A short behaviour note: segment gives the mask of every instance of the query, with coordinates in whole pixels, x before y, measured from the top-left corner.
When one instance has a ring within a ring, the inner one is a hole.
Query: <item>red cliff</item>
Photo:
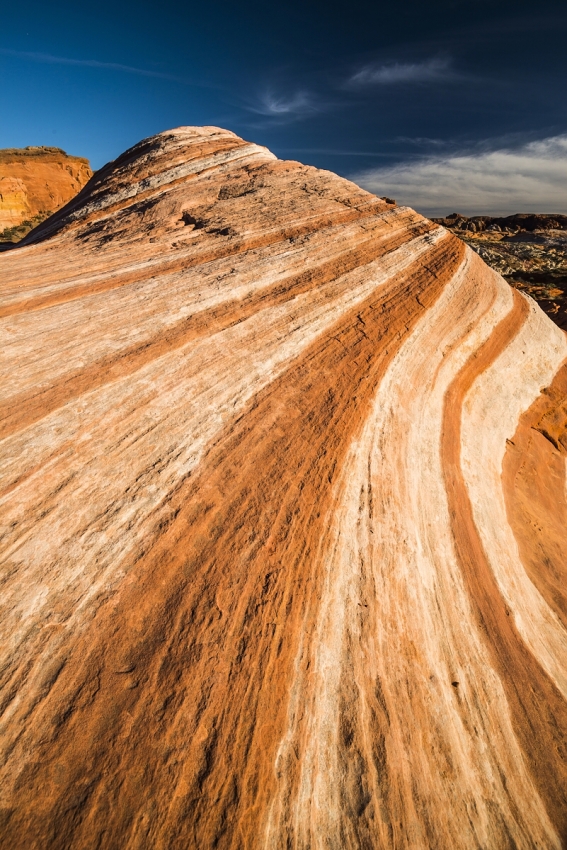
[[[8,149],[0,150],[0,239],[3,231],[17,227],[27,220],[35,224],[57,210],[75,196],[88,181],[92,175],[88,160],[67,155],[62,149],[50,147],[30,147],[23,149]]]

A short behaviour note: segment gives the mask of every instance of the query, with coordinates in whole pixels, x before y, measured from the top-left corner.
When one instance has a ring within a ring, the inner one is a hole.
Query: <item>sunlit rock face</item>
[[[0,149],[0,234],[7,228],[16,227],[26,220],[35,223],[61,207],[79,192],[92,175],[88,160],[67,155],[62,149],[51,147],[30,147],[21,149]]]
[[[17,178],[0,176],[0,228],[4,229],[12,225],[18,224],[28,216],[32,214],[28,201],[26,187],[22,180]]]
[[[528,298],[514,291],[461,240],[407,208],[389,205],[331,173],[282,160],[224,130],[184,127],[146,140],[97,173],[78,197],[0,258],[2,350],[1,385],[2,522],[0,835],[7,848],[169,848],[559,848],[567,835],[567,616],[566,575],[567,337]]]

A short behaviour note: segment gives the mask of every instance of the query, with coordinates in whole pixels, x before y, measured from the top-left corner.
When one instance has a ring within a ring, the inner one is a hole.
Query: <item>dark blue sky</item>
[[[61,146],[70,153],[87,156],[95,169],[145,136],[182,124],[216,124],[269,147],[279,156],[296,159],[353,177],[379,194],[397,192],[399,199],[427,212],[489,210],[508,213],[526,207],[567,212],[567,4],[562,0],[432,0],[428,2],[249,2],[245,3],[139,2],[135,5],[105,0],[93,4],[28,0],[26,4],[5,4],[0,32],[0,147],[44,144]]]

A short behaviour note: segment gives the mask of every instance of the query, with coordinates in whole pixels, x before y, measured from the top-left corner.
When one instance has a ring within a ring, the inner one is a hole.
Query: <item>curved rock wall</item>
[[[1,317],[4,345],[1,372],[2,521],[1,836],[9,848],[559,848],[567,833],[567,635],[564,585],[567,544],[565,335],[456,237],[407,208],[392,206],[331,174],[286,161],[217,128],[183,128],[148,139],[102,170],[80,195],[0,259]]]

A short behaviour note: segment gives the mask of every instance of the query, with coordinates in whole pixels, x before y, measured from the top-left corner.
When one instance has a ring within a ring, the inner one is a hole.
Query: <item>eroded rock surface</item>
[[[81,194],[0,259],[2,326],[2,609],[0,835],[9,848],[447,848],[559,848],[567,833],[567,610],[565,600],[567,410],[565,406],[567,338],[531,301],[513,290],[462,241],[406,207],[394,207],[332,174],[287,161],[217,128],[183,128],[146,140],[101,171]]]
[[[22,149],[0,149],[0,242],[17,242],[33,227],[64,205],[82,189],[92,175],[88,160],[67,155],[62,149],[51,147],[30,147]]]

